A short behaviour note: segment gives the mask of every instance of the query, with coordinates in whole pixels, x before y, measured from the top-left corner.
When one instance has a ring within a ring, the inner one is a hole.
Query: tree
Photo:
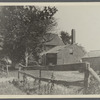
[[[23,59],[26,61],[26,67],[28,63],[28,59],[29,55],[33,54],[36,60],[38,59],[38,55],[41,51],[41,49],[43,45],[44,42],[46,42],[44,37],[45,37],[46,34],[53,30],[56,25],[56,21],[54,17],[54,15],[57,11],[58,10],[54,7],[44,7],[42,10],[37,7],[33,6],[5,6],[7,7],[2,7],[0,18],[0,32],[2,35],[4,39],[3,53],[8,56],[12,61],[13,62],[19,62]]]
[[[62,31],[61,32],[60,36],[61,34],[61,38],[64,44],[66,45],[67,44],[71,44],[71,35],[70,37],[69,33]]]

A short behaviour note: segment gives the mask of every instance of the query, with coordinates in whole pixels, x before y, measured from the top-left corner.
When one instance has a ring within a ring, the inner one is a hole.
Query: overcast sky
[[[76,31],[76,43],[81,44],[85,49],[89,51],[90,50],[100,50],[100,4],[99,2],[95,3],[70,3],[66,2],[62,3],[56,3],[52,2],[54,3],[31,3],[31,5],[44,6],[55,6],[58,10],[58,11],[55,16],[57,19],[58,25],[57,30],[58,28],[57,33],[59,33],[63,30],[69,32],[67,33],[71,33],[71,29],[75,29]],[[3,5],[15,5],[15,3],[11,3],[13,4],[11,4],[7,3]],[[26,4],[24,2],[24,6],[25,5],[30,5],[30,3],[26,3]],[[19,3],[20,4],[16,3],[16,5],[23,5],[23,4]]]
[[[80,4],[82,5],[76,4],[72,4],[70,5],[66,4],[62,5],[64,4],[57,5],[56,3],[56,7],[58,10],[57,14],[54,16],[57,18],[58,24],[58,32],[59,34],[60,30],[68,31],[66,32],[71,33],[71,29],[75,29],[76,31],[76,41],[77,43],[83,45],[81,46],[85,47],[85,49],[89,51],[90,50],[100,50],[100,2],[99,4],[95,5],[97,4]]]

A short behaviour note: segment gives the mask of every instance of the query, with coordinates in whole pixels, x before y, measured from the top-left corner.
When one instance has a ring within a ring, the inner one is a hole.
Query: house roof
[[[78,44],[72,44],[74,45],[66,44],[68,45],[58,46],[57,46],[47,51],[42,52],[40,55],[43,55],[49,53],[58,53],[59,51],[65,49],[63,48],[68,48],[72,46],[73,47],[75,48],[77,46],[82,49],[82,50],[85,54],[85,51],[82,46],[76,45]]]
[[[45,43],[45,45],[53,45],[57,46],[64,45],[63,41],[62,41],[58,35],[59,34],[50,34],[49,37],[50,41]]]
[[[82,58],[86,58],[95,57],[100,57],[100,50],[94,50],[89,52]]]
[[[45,53],[57,53],[61,50],[64,49],[65,45],[63,46],[57,46],[52,49],[51,49]]]
[[[57,53],[61,50],[67,46],[65,45],[61,46],[57,46],[47,51],[42,52],[41,55],[49,53]]]

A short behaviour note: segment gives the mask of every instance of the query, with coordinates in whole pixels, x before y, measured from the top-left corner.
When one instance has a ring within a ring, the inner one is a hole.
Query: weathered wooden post
[[[50,91],[50,95],[53,91],[54,85],[55,76],[54,78],[54,73],[53,71],[51,78],[51,84]]]
[[[19,65],[18,74],[18,83],[20,83],[20,75],[21,67]]]
[[[91,68],[89,68],[89,71],[92,76],[93,74],[93,76],[100,84],[100,78],[98,74]]]
[[[41,68],[39,71],[39,92],[40,94],[41,82]]]
[[[27,77],[26,73],[23,73],[23,87],[26,88],[27,81]]]
[[[19,76],[20,72],[19,70],[18,73],[18,81],[20,78],[20,74]]]
[[[20,78],[19,73],[20,75],[21,67],[19,67],[18,72],[18,80]]]
[[[9,70],[8,69],[9,65],[7,65],[6,67],[7,73],[7,77],[9,74]]]
[[[86,63],[84,74],[84,94],[87,94],[88,85],[90,84],[88,84],[89,78],[89,70],[88,70],[90,66],[90,64],[88,63]]]

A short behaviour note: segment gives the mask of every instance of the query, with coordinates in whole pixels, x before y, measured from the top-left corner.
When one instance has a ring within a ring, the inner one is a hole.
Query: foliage
[[[91,75],[90,80],[89,86],[87,90],[87,94],[100,94],[100,83],[92,76]]]
[[[67,44],[71,44],[71,35],[70,37],[69,33],[62,31],[61,32],[61,38],[65,45]]]
[[[14,62],[19,62],[20,60],[25,58],[25,52],[27,52],[28,56],[31,54],[33,54],[35,58],[38,58],[38,53],[40,53],[44,42],[46,42],[44,38],[46,34],[53,30],[56,25],[56,21],[54,17],[53,17],[57,10],[55,7],[45,7],[42,9],[37,8],[39,7],[31,6],[5,6],[3,7],[2,8],[0,18],[0,33],[3,37],[4,39],[3,54],[4,54],[10,57],[10,59]]]

